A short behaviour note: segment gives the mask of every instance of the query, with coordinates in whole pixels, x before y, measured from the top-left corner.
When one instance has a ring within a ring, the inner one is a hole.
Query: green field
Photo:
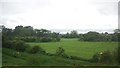
[[[117,48],[118,44],[117,42],[86,42],[78,41],[78,39],[74,39],[76,38],[72,39],[61,39],[61,41],[59,42],[54,42],[40,43],[27,43],[30,44],[32,46],[37,46],[35,45],[40,46],[43,48],[48,52],[51,53],[55,53],[57,48],[61,46],[62,47],[64,48],[66,53],[69,55],[76,56],[88,59],[91,58],[92,58],[93,54],[103,51],[104,51],[108,50],[113,51]]]
[[[5,48],[3,48],[2,53],[3,51],[2,58],[3,56],[2,61],[2,65],[5,66],[32,66],[30,65],[35,66],[70,66],[75,64],[76,65],[88,66],[93,65],[111,65],[111,64],[104,64],[96,63],[92,63],[88,61],[79,60],[69,59],[61,57],[55,56],[44,55],[39,53],[34,54],[30,54],[26,52],[20,52],[21,56],[17,57],[16,56],[15,58],[13,53],[17,52],[16,51],[11,49]],[[92,58],[93,54],[97,53],[98,52],[107,50],[114,51],[117,47],[118,43],[116,42],[86,42],[78,41],[78,39],[61,39],[61,41],[59,42],[50,42],[40,43],[42,42],[38,43],[26,43],[29,44],[32,46],[40,46],[46,50],[47,52],[51,53],[55,53],[57,48],[60,46],[64,48],[66,53],[69,55],[74,56],[82,57],[84,59],[88,59]],[[113,65],[116,65],[116,63],[112,64]]]
[[[60,57],[54,56],[50,56],[39,54],[31,54],[24,52],[20,52],[21,56],[19,57],[14,57],[13,53],[17,52],[16,51],[11,49],[5,48],[3,48],[3,51],[2,58],[3,56],[2,61],[2,66],[69,66],[73,66],[73,64],[80,65],[78,66],[83,65],[81,66],[86,65],[97,65],[89,62],[88,62],[77,60],[67,59]],[[33,68],[33,67],[29,67],[32,68]],[[36,68],[38,67],[35,67]]]

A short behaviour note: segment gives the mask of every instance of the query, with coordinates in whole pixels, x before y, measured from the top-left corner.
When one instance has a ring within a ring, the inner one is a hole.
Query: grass
[[[73,64],[80,65],[90,65],[93,64],[88,62],[77,60],[67,59],[60,57],[54,56],[50,56],[39,54],[29,54],[24,52],[20,52],[21,56],[19,57],[13,57],[13,54],[11,54],[17,51],[11,49],[3,48],[3,56],[2,54],[3,58],[1,59],[3,59],[2,63],[4,63],[1,65],[6,66],[73,66]]]
[[[108,50],[113,51],[117,48],[118,44],[117,42],[87,42],[77,41],[79,40],[75,38],[71,39],[64,39],[64,38],[59,42],[54,42],[40,43],[31,43],[33,42],[27,44],[31,44],[29,45],[33,46],[37,45],[42,47],[43,48],[48,52],[51,53],[55,53],[57,48],[61,46],[62,47],[64,48],[66,53],[69,55],[70,55],[86,58],[87,59],[92,58],[93,54],[103,51]]]
[[[39,54],[31,54],[24,52],[20,52],[21,56],[19,57],[15,57],[14,58],[13,53],[17,51],[11,49],[3,48],[2,55],[3,59],[2,57],[2,62],[3,66],[32,66],[30,65],[35,66],[73,66],[74,64],[77,65],[87,66],[96,65],[104,65],[102,64],[96,63],[92,63],[85,61],[77,60],[67,59],[60,57],[55,56],[51,56]],[[51,53],[55,53],[57,48],[60,46],[64,48],[66,53],[69,55],[81,57],[86,59],[90,59],[92,56],[94,54],[98,52],[108,50],[113,51],[117,48],[118,44],[117,42],[86,42],[78,41],[78,39],[63,39],[59,42],[55,42],[39,43],[27,43],[30,44],[32,46],[33,46],[37,45],[42,47],[43,48],[48,52]]]

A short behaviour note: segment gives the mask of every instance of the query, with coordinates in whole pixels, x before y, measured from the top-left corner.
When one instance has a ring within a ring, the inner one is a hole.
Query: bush
[[[101,53],[101,57],[100,62],[106,63],[110,63],[112,60],[112,55],[110,51],[104,51],[102,55]]]
[[[52,41],[52,39],[47,37],[42,37],[40,41],[43,42],[48,42]]]
[[[38,53],[40,49],[40,47],[39,46],[35,46],[31,48],[29,52],[35,54],[33,53]]]
[[[60,38],[56,38],[56,41],[60,41],[61,39]]]
[[[55,55],[58,56],[60,56],[64,58],[70,58],[66,53],[65,55],[65,51],[62,47],[58,47],[58,48]]]
[[[34,53],[38,53],[45,54],[46,53],[44,49],[43,49],[39,46],[34,46],[30,49],[29,53],[36,54]]]
[[[25,44],[26,43],[22,41],[18,41],[14,40],[12,41],[8,40],[10,41],[4,41],[3,46],[5,48],[10,48],[18,51],[23,52],[25,51],[27,46],[29,45]]]
[[[106,51],[102,52],[94,54],[92,60],[91,58],[91,62],[95,62],[106,63],[111,63],[112,61],[112,55],[110,51]]]
[[[56,50],[56,55],[61,56],[65,54],[65,50],[61,47],[58,47],[57,52]]]
[[[2,41],[2,47],[7,48],[12,48],[13,49],[15,47],[13,46],[14,44],[10,41],[5,40],[7,41]]]
[[[21,56],[20,52],[14,52],[13,55],[15,57],[20,57]]]
[[[36,38],[34,37],[24,37],[20,39],[23,41],[28,42],[36,42]]]
[[[22,41],[17,42],[19,41],[13,41],[14,45],[14,49],[18,51],[22,52],[26,51],[26,47],[27,45]]]
[[[96,53],[97,54],[94,54],[91,60],[91,62],[99,62],[100,60],[100,54]]]

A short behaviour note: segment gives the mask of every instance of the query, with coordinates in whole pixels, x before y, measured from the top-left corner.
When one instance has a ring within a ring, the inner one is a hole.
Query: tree
[[[14,34],[17,36],[24,36],[24,31],[25,33],[23,26],[16,26],[14,30]]]
[[[12,29],[7,28],[4,26],[2,26],[2,37],[3,37],[5,38],[3,39],[10,40],[13,38],[14,34]]]
[[[83,35],[84,37],[84,41],[100,41],[100,36],[98,32],[93,32],[91,31]]]
[[[115,28],[114,33],[120,33],[120,29],[116,29]]]
[[[120,29],[115,29],[113,34],[111,35],[112,37],[112,41],[118,41],[116,42],[120,41]]]
[[[25,36],[33,36],[34,34],[34,32],[33,27],[29,26],[25,26],[24,29]]]
[[[65,50],[61,47],[58,47],[57,51],[56,52],[57,55],[61,56],[65,54]]]
[[[73,32],[72,30],[70,34],[72,38],[77,38],[78,36],[78,32],[75,30],[73,30]]]

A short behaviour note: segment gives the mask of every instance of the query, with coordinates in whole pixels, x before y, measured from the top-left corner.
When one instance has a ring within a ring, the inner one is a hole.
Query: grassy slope
[[[38,54],[33,54],[35,55],[26,53],[21,52],[21,54],[20,52],[21,56],[16,58],[17,57],[13,57],[13,53],[17,51],[15,51],[10,49],[3,48],[3,56],[2,54],[3,58],[2,57],[3,61],[3,66],[29,66],[33,65],[38,66],[70,66],[74,64],[79,65],[91,65],[91,63],[77,60],[66,59],[59,57],[54,56],[50,56]]]
[[[57,48],[60,46],[62,46],[65,50],[68,55],[73,55],[83,57],[88,59],[92,57],[92,55],[98,52],[107,50],[111,50],[112,52],[116,47],[117,49],[118,43],[116,42],[81,42],[77,40],[79,39],[63,39],[59,42],[55,42],[41,43],[27,43],[31,45],[31,46],[38,45],[45,49],[46,51],[51,53],[55,53]]]
[[[57,47],[61,46],[65,49],[67,54],[70,55],[74,55],[86,58],[90,58],[92,55],[93,54],[100,51],[107,50],[105,49],[113,50],[117,47],[117,43],[113,42],[81,42],[76,40],[78,39],[62,39],[61,42],[56,42],[40,43],[29,43],[31,46],[38,45],[42,47],[48,51],[48,52],[53,53],[56,51]],[[78,60],[65,59],[60,57],[53,56],[49,56],[37,54],[34,55],[26,53],[21,53],[21,56],[17,58],[13,57],[13,53],[16,51],[9,49],[5,49],[4,47],[3,51],[3,55],[2,53],[3,59],[3,65],[6,66],[15,66],[19,65],[21,66],[25,66],[29,65],[27,66],[34,64],[34,65],[47,66],[47,65],[50,66],[63,66],[76,64],[77,65],[99,65],[101,64],[91,63],[87,62]],[[34,60],[31,60],[32,59]],[[35,63],[32,63],[33,62]]]

